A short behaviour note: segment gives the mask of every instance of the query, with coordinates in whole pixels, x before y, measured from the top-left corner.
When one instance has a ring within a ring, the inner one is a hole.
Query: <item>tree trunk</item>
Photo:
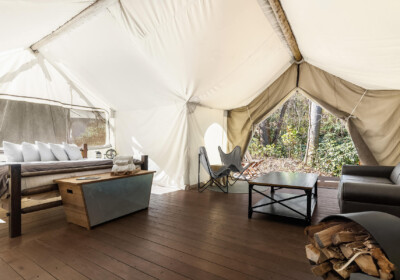
[[[319,142],[320,125],[322,112],[322,108],[315,103],[314,102],[310,102],[309,124],[308,133],[307,146],[304,161],[306,164],[311,165],[314,163],[316,152],[318,148]]]
[[[276,143],[277,139],[279,138],[281,129],[283,122],[284,117],[288,104],[288,102],[285,102],[281,109],[280,114],[279,120],[278,121],[277,126],[274,132],[274,136],[273,139],[271,143]]]
[[[269,120],[268,118],[261,122],[260,127],[260,133],[261,143],[263,146],[271,144],[270,143],[270,133]]]

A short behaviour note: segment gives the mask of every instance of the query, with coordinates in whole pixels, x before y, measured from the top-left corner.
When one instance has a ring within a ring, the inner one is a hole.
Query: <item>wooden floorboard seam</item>
[[[148,209],[95,227],[89,231],[66,222],[63,207],[55,208],[22,216],[23,236],[9,240],[7,224],[0,224],[0,280],[3,275],[11,279],[31,279],[37,276],[44,279],[77,280],[98,279],[183,280],[254,279],[287,280],[318,279],[312,275],[303,250],[307,241],[303,233],[304,225],[293,221],[255,213],[250,221],[247,217],[248,194],[226,194],[207,191],[200,193],[194,191],[180,191],[163,194],[152,194]],[[312,222],[316,223],[325,216],[338,213],[337,190],[330,188],[319,188],[319,200]],[[261,197],[254,195],[255,200]]]

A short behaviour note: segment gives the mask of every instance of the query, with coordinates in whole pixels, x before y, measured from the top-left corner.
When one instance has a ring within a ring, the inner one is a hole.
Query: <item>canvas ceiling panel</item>
[[[66,0],[37,0],[33,1],[29,0],[0,0],[0,38],[2,38],[0,45],[0,52],[7,50],[18,48],[25,48],[39,40],[56,29],[95,1],[89,0],[72,1]]]
[[[306,61],[322,69],[343,79],[368,89],[400,89],[400,33],[398,29],[400,25],[400,2],[396,0],[389,0],[381,4],[371,0],[363,0],[347,1],[343,0],[329,1],[307,0],[303,1],[289,0],[281,0],[282,4],[297,40],[300,50]]]
[[[168,24],[169,21],[173,21],[175,17],[183,13],[185,13],[189,6],[196,4],[197,0],[188,0],[184,1],[178,0],[166,0],[162,1],[154,0],[121,0],[120,2],[126,14],[128,21],[125,23],[129,25],[129,30],[132,36],[138,38],[138,40],[145,39],[162,26]],[[119,4],[114,8],[119,9]]]
[[[151,1],[122,1],[122,11],[117,9],[110,9],[118,21],[130,35],[131,39],[156,63],[174,84],[172,88],[179,95],[187,99],[193,98],[197,101],[207,100],[206,105],[215,108],[230,108],[242,105],[247,96],[251,99],[274,77],[280,74],[282,69],[289,64],[290,58],[285,47],[281,42],[260,9],[256,1],[240,0],[233,1],[184,1],[185,5],[177,6],[176,2],[182,3],[182,1],[168,1],[160,6],[156,5]],[[260,59],[266,64],[261,70],[258,64],[248,62],[256,57]],[[220,102],[224,97],[229,100],[229,105]],[[213,102],[212,96],[216,95],[223,96]],[[272,50],[268,57],[264,48]],[[236,86],[240,89],[232,93],[231,89]],[[254,78],[251,82],[247,81],[248,77]],[[246,72],[246,78],[241,77]]]
[[[4,98],[21,100],[22,99],[32,102],[41,103],[51,103],[55,105],[72,105],[107,108],[104,104],[95,99],[89,99],[83,95],[79,89],[74,87],[40,54],[36,55],[29,49],[24,50],[17,50],[0,55],[0,97]]]
[[[186,106],[171,105],[152,109],[125,111],[118,111],[116,121],[116,148],[118,153],[127,155],[133,154],[137,157],[142,154],[149,154],[149,169],[157,171],[154,179],[155,183],[165,186],[174,186],[180,188],[184,188],[184,180],[187,168],[187,137],[188,129],[187,125]]]
[[[102,99],[107,101],[112,107],[118,110],[129,110],[159,106],[168,106],[177,102],[184,102],[169,90],[168,81],[161,76],[142,53],[138,51],[107,10],[105,11],[67,34],[58,38],[40,50],[49,60],[63,68],[76,78],[79,84],[83,85]]]
[[[226,109],[236,108],[247,105],[269,86],[285,71],[290,67],[290,58],[285,48],[281,45],[272,43],[272,47],[269,41],[266,41],[244,64],[239,67],[226,78],[208,90],[206,94],[201,95],[197,100],[202,104],[213,108]]]

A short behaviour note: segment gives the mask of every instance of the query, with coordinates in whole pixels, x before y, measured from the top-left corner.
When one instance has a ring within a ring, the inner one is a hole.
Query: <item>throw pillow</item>
[[[23,157],[25,162],[40,161],[40,154],[38,149],[36,145],[30,143],[24,142],[23,142],[21,146],[22,146],[22,151]]]
[[[12,143],[11,142],[3,141],[4,155],[6,156],[7,160],[7,162],[23,162],[24,160],[22,152],[22,148],[21,145]]]
[[[49,143],[50,148],[57,160],[62,161],[68,161],[69,159],[67,154],[64,149],[63,145],[59,144],[57,144]]]
[[[70,160],[79,160],[83,159],[82,154],[79,147],[78,146],[74,144],[70,144],[63,142],[63,145],[64,149],[68,156]]]
[[[35,141],[36,146],[37,145],[39,152],[41,160],[42,161],[55,161],[57,160],[50,148],[49,144],[37,141]]]

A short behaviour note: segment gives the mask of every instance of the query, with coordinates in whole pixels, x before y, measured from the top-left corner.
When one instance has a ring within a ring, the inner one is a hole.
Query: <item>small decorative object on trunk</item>
[[[133,157],[131,156],[116,156],[113,160],[113,164],[114,164],[112,168],[111,175],[117,176],[120,175],[128,175],[136,173],[141,170],[139,169],[141,168],[137,168],[133,162]]]
[[[360,273],[370,275],[378,279],[389,280],[394,279],[396,267],[389,259],[373,236],[363,226],[349,219],[344,219],[336,218],[334,219],[329,219],[316,225],[309,226],[305,228],[305,233],[310,243],[305,247],[306,255],[312,265],[311,270],[314,275],[322,277],[324,279],[350,279],[352,273]],[[364,279],[364,275],[362,277],[356,279]],[[369,279],[365,275],[365,279]]]
[[[105,158],[110,159],[114,159],[117,155],[117,154],[116,150],[112,149],[108,149],[105,154],[105,156],[104,154]]]

